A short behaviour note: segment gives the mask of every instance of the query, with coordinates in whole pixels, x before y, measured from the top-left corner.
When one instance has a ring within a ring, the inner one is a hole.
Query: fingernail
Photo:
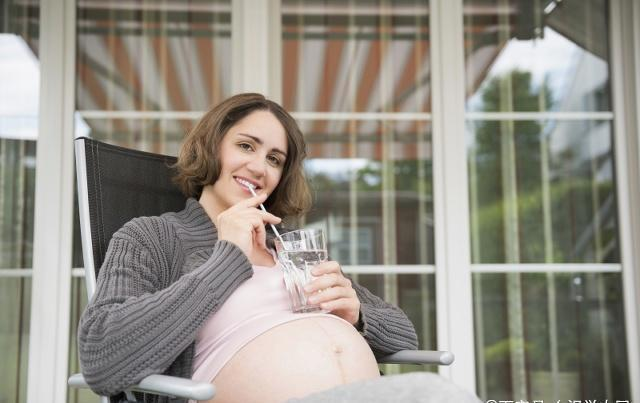
[[[312,291],[312,287],[308,285],[306,285],[305,287],[304,285],[304,289],[306,292],[310,292]]]
[[[308,302],[312,304],[316,303],[317,299],[318,298],[311,296],[313,297],[310,297],[308,298]]]

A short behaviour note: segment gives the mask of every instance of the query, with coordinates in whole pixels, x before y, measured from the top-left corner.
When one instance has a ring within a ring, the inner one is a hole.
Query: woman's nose
[[[247,163],[247,167],[252,174],[259,178],[263,177],[266,173],[266,162],[261,158],[253,158]]]

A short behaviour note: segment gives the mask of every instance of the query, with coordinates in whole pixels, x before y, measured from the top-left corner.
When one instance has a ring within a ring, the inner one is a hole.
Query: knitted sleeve
[[[252,267],[243,252],[234,244],[224,241],[216,242],[212,251],[188,260],[198,266],[172,283],[167,278],[172,262],[167,261],[170,254],[161,252],[175,250],[177,241],[167,228],[161,228],[148,217],[131,221],[116,233],[111,241],[98,277],[97,291],[82,315],[78,332],[79,356],[82,371],[88,384],[97,394],[112,395],[138,382],[150,374],[162,373],[195,339],[197,330],[212,312],[216,311],[240,284],[252,276]],[[154,236],[153,225],[156,231],[167,236]]]
[[[416,350],[418,346],[417,336],[413,325],[404,312],[399,308],[386,302],[373,294],[363,286],[353,283],[354,288],[361,304],[360,308],[362,325],[361,333],[371,348],[376,358],[403,350]]]

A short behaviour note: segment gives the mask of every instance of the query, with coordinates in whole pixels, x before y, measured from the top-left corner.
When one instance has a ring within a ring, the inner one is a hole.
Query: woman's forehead
[[[286,154],[288,144],[287,135],[285,129],[278,119],[270,111],[255,111],[250,114],[231,127],[225,137],[242,138],[253,141],[270,149],[276,149]]]

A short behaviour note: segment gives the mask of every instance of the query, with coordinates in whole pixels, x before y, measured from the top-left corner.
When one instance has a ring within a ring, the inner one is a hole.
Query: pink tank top
[[[344,320],[334,315],[320,312],[312,313],[293,313],[290,308],[288,296],[284,283],[282,267],[277,263],[274,267],[253,266],[254,275],[238,287],[221,307],[207,319],[204,325],[197,334],[192,379],[204,382],[211,382],[228,361],[246,344],[264,332],[281,324],[298,319],[320,316],[330,317]]]

